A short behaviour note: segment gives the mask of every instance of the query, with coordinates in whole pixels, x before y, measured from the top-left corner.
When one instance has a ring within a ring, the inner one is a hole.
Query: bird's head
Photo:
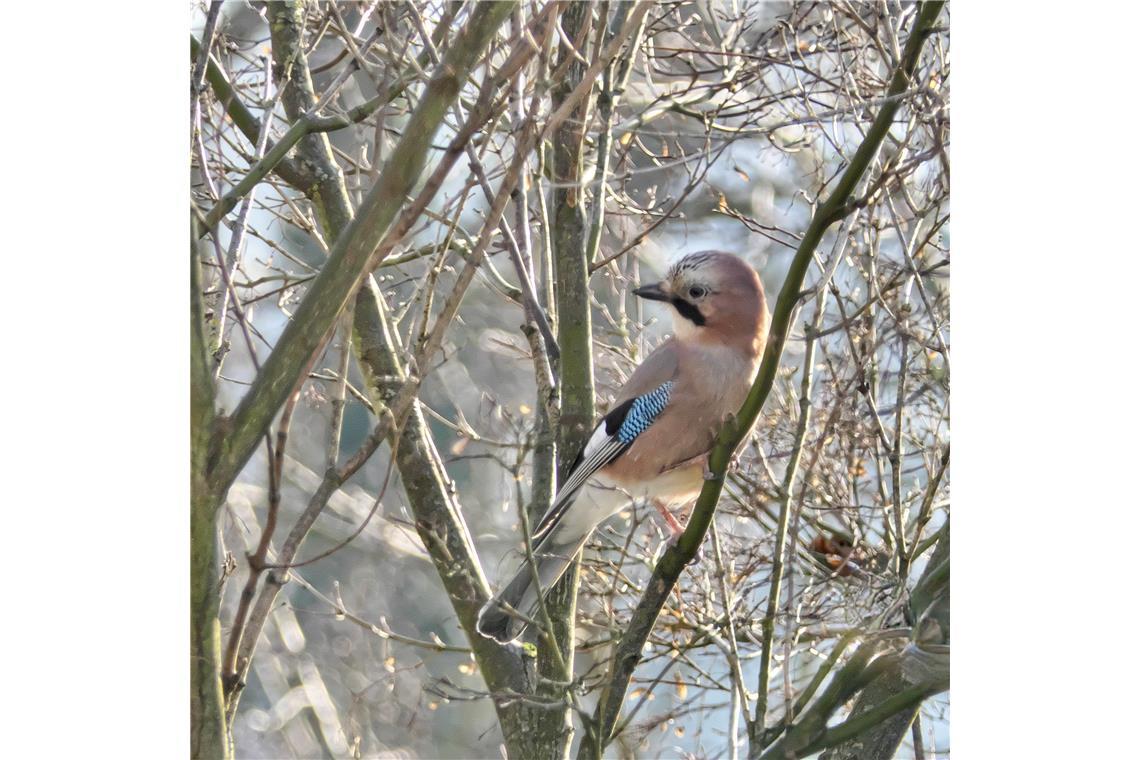
[[[662,281],[637,288],[632,292],[639,297],[665,302],[672,306],[675,334],[679,340],[714,341],[756,350],[763,344],[767,328],[767,308],[762,284],[756,272],[740,258],[728,253],[711,251],[690,254],[677,261],[669,270]]]

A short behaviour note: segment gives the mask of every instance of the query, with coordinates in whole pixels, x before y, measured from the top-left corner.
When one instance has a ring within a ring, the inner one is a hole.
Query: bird
[[[540,614],[540,600],[562,576],[595,527],[633,502],[650,502],[661,512],[674,541],[684,529],[669,510],[684,507],[696,498],[709,474],[707,460],[722,424],[739,410],[753,383],[765,346],[769,317],[763,285],[755,270],[734,253],[703,251],[684,256],[669,267],[663,280],[634,289],[633,295],[671,306],[674,333],[646,357],[616,394],[611,409],[599,421],[531,536],[533,565],[525,559],[507,583],[479,611],[475,628],[480,635],[505,644],[515,641]]]

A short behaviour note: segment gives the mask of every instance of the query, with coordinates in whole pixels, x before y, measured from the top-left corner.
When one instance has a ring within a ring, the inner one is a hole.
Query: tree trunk
[[[558,186],[552,192],[552,255],[556,276],[557,339],[561,355],[559,366],[561,408],[557,444],[559,482],[563,481],[593,427],[595,414],[592,351],[592,333],[586,252],[586,217],[580,184],[582,171],[581,149],[583,132],[581,121],[589,106],[589,96],[553,134],[553,177]],[[573,680],[574,626],[578,588],[578,564],[577,560],[545,598],[555,640],[553,644],[540,635],[538,643],[537,671],[540,681],[535,696],[546,701],[565,700],[566,688],[558,685]],[[574,731],[572,713],[569,706],[561,710],[533,707],[526,709],[528,726],[521,758],[568,758]],[[583,43],[590,29],[591,3],[572,3],[562,17],[563,27],[576,42]],[[584,65],[575,59],[552,91],[552,110],[556,111],[582,79]]]
[[[191,231],[191,511],[191,634],[191,758],[223,758],[231,756],[231,749],[225,724],[220,672],[221,655],[219,613],[220,593],[216,541],[215,518],[219,497],[211,487],[206,476],[210,447],[210,433],[214,418],[214,393],[207,355],[202,315],[199,260],[197,255],[196,230]]]

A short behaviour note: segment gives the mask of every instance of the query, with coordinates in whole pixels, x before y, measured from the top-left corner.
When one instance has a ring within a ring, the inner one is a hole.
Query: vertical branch
[[[948,443],[942,450],[937,470],[928,480],[927,487],[915,521],[914,536],[911,545],[910,554],[907,558],[908,567],[913,561],[918,551],[923,531],[930,518],[935,498],[940,484],[946,472],[950,458],[950,447]]]
[[[342,324],[339,329],[340,341],[337,347],[338,352],[337,379],[331,402],[331,416],[325,463],[326,471],[336,469],[339,459],[347,392],[348,375],[351,353],[351,330],[353,309],[350,307],[342,318]]]
[[[568,61],[564,50],[558,68],[565,69],[550,92],[554,114],[544,129],[553,142],[553,177],[556,184],[551,200],[550,241],[551,274],[556,284],[555,301],[558,349],[558,430],[556,444],[559,480],[565,478],[593,423],[594,411],[591,317],[584,233],[585,221],[581,199],[583,120],[589,109],[591,83],[584,78],[586,63],[577,59]],[[577,560],[545,597],[544,616],[550,619],[550,636],[539,637],[537,670],[541,680],[537,693],[550,701],[561,700],[573,672],[573,638],[578,580]],[[565,710],[529,708],[527,712],[532,729],[530,756],[537,752],[550,757],[567,757],[574,732],[569,704]],[[559,29],[567,29],[582,50],[591,26],[592,3],[572,3],[565,9]]]
[[[909,564],[909,557],[903,525],[903,509],[902,470],[904,453],[903,448],[903,426],[905,407],[908,361],[908,337],[906,331],[907,327],[904,323],[900,328],[900,365],[896,391],[896,410],[892,446],[889,456],[892,470],[891,486],[892,490],[894,530],[896,538],[894,559],[900,583],[905,583]]]
[[[203,92],[205,79],[210,60],[210,53],[223,0],[213,0],[208,10],[203,31],[203,42],[195,58],[195,63],[191,79],[191,140],[199,161],[199,171],[210,193],[216,197],[217,191],[209,172],[201,129]],[[211,225],[198,225],[203,234]]]
[[[815,333],[809,328],[803,363],[799,400],[799,415],[793,447],[781,487],[780,511],[774,543],[770,581],[764,617],[761,622],[762,637],[755,714],[751,723],[750,744],[758,743],[764,732],[768,701],[768,689],[771,655],[775,637],[775,619],[777,614],[785,561],[784,547],[787,536],[792,497],[807,431],[811,417],[811,401],[813,370],[816,342]],[[817,313],[821,314],[823,310],[821,305]]]
[[[210,430],[215,418],[214,403],[215,392],[213,376],[210,371],[205,332],[205,320],[201,287],[201,265],[198,253],[197,232],[200,223],[195,215],[191,216],[190,261],[190,334],[191,358],[191,411],[192,455],[195,461],[201,460],[203,466],[206,461]]]
[[[553,133],[553,175],[556,186],[553,192],[552,256],[555,270],[558,341],[562,354],[559,373],[561,406],[557,442],[559,481],[564,479],[587,438],[595,417],[590,298],[584,234],[585,228],[584,206],[581,198],[583,120],[590,108],[588,94]],[[578,587],[578,564],[576,560],[547,596],[547,608],[551,616],[562,661],[572,670],[573,654],[573,625]],[[572,3],[562,17],[563,26],[582,49],[591,27],[591,3]],[[552,89],[552,107],[556,112],[581,82],[585,66],[581,60],[571,60],[565,74]],[[539,669],[544,676],[566,681],[571,673],[553,673],[554,660],[540,642]]]
[[[545,514],[555,495],[557,461],[554,432],[558,424],[559,402],[555,374],[556,364],[539,329],[539,325],[530,319],[521,327],[531,349],[537,390],[532,461],[532,485],[530,497],[530,510],[537,515]],[[541,299],[534,284],[538,282],[534,261],[529,204],[529,183],[526,174],[515,192],[515,224],[522,262],[531,285],[537,316],[548,329],[552,329],[542,308],[543,304],[550,305],[550,299]],[[515,130],[517,134],[527,123],[527,110],[525,104],[525,77],[521,71],[516,77],[512,95],[515,114]],[[547,25],[546,35],[542,42],[543,55],[538,64],[536,79],[546,78],[549,69],[550,43],[555,20]],[[523,29],[524,23],[521,8],[513,20],[513,27],[517,34]],[[537,86],[534,98],[540,97]]]
[[[237,311],[241,309],[231,280],[241,265],[241,252],[248,225],[248,216],[256,197],[254,187],[241,204],[238,215],[231,228],[231,236],[224,260],[219,262],[220,274],[224,286],[214,299],[213,307],[216,335],[211,349],[215,364],[215,378],[220,376],[225,355],[225,325],[231,298]],[[253,159],[254,164],[263,157],[278,98],[269,98],[271,79],[266,61],[264,101],[265,105],[262,123],[256,144]],[[256,354],[252,354],[252,360],[256,363]],[[215,240],[218,230],[214,229]]]
[[[553,135],[553,175],[556,186],[553,191],[552,250],[555,275],[559,333],[558,340],[563,356],[561,378],[562,409],[559,436],[560,472],[564,476],[577,453],[585,442],[593,425],[595,413],[592,350],[592,323],[589,293],[589,272],[585,246],[585,210],[582,194],[582,144],[589,101],[588,96],[574,108]],[[584,64],[576,59],[569,62],[567,71],[552,91],[553,108],[557,111],[582,80]],[[590,4],[576,3],[571,5],[564,17],[564,24],[578,41],[584,41],[591,27]]]
[[[915,756],[915,760],[926,760],[923,742],[921,715],[916,715],[911,727],[911,738]]]
[[[208,9],[203,30],[201,48],[194,67],[191,80],[192,97],[196,102],[201,95],[214,36],[220,11],[223,4],[222,0],[212,0]]]
[[[734,600],[730,596],[728,585],[728,570],[725,564],[718,530],[715,521],[711,526],[713,541],[713,550],[716,569],[726,620],[728,655],[733,686],[733,695],[729,721],[730,747],[730,760],[736,760],[739,751],[738,722],[742,711],[748,723],[749,700],[742,669],[734,621]]]
[[[218,615],[220,599],[215,524],[218,496],[208,483],[207,466],[215,419],[213,378],[209,369],[201,298],[200,265],[197,249],[199,221],[192,217],[190,242],[191,444],[191,586],[190,593],[191,615],[190,648],[191,666],[191,756],[195,758],[228,757],[231,751],[225,724],[221,680],[221,645]]]
[[[586,248],[587,261],[594,262],[598,253],[604,221],[613,126],[614,110],[618,104],[628,82],[638,50],[646,18],[642,16],[633,34],[625,55],[606,68],[601,89],[596,97],[600,124],[597,154],[597,166],[595,178],[597,189],[594,196]],[[631,0],[624,0],[618,3],[618,8],[609,24],[607,35],[611,39],[617,35],[622,28],[630,11],[635,4]]]
[[[811,323],[805,325],[805,345],[799,403],[799,417],[792,452],[781,489],[781,504],[773,553],[773,561],[765,616],[761,624],[762,634],[758,700],[755,717],[750,723],[750,746],[764,746],[770,733],[766,728],[767,694],[772,648],[775,642],[775,620],[781,585],[787,571],[786,604],[790,615],[794,597],[794,560],[798,537],[798,528],[807,488],[819,458],[822,442],[817,447],[801,480],[798,499],[793,510],[790,505],[811,415],[811,402],[815,355],[820,329],[826,309],[826,299],[853,223],[849,221],[836,238],[831,255],[831,265],[825,269],[815,287],[815,312]],[[790,723],[794,714],[790,696],[790,644],[786,643],[784,660],[785,702],[784,723]],[[835,419],[834,411],[824,431]]]
[[[548,194],[545,188],[545,178],[550,159],[546,140],[539,140],[536,147],[537,165],[533,174],[541,235],[541,271],[542,287],[540,291],[540,303],[550,312],[555,329],[557,329],[557,313],[555,309],[554,285],[555,273],[553,259],[553,231]]]
[[[260,578],[267,567],[268,554],[277,523],[280,504],[285,452],[291,420],[308,375],[315,360],[315,355],[283,408],[276,436],[276,443],[268,445],[269,472],[268,497],[266,518],[259,541],[253,553],[247,554],[248,572],[246,583],[241,592],[234,617],[223,663],[222,680],[227,703],[227,722],[232,722],[237,706],[237,696],[244,685],[241,675],[242,668],[239,659],[239,648],[247,631],[249,613]]]

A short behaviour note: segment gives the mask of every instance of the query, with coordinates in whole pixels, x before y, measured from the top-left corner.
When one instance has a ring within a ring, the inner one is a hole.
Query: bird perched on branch
[[[504,588],[480,610],[476,629],[482,635],[506,643],[516,639],[538,615],[540,598],[561,577],[595,526],[635,501],[650,501],[661,512],[675,539],[683,529],[669,509],[685,506],[698,495],[708,472],[707,459],[722,424],[739,410],[755,377],[766,340],[768,315],[762,284],[755,271],[736,256],[716,251],[686,255],[669,269],[663,281],[634,289],[635,296],[671,305],[675,333],[650,354],[618,392],[612,409],[600,420],[548,510],[535,527],[531,537],[534,565],[525,560]]]

